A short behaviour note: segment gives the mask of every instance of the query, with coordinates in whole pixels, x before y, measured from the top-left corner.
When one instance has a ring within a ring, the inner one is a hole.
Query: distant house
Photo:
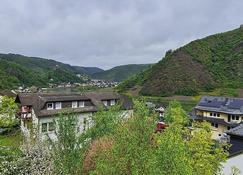
[[[104,92],[100,93],[96,92],[93,93],[89,92],[90,93],[76,94],[70,94],[42,93],[38,93],[34,94],[28,93],[24,93],[18,94],[15,101],[20,104],[21,109],[18,115],[21,119],[21,127],[24,132],[28,131],[32,126],[37,126],[39,133],[45,135],[51,134],[56,131],[54,127],[53,120],[61,113],[72,113],[78,116],[78,122],[77,131],[81,133],[87,129],[89,122],[91,116],[101,108],[107,109],[111,106],[118,104],[120,104],[124,110],[125,115],[132,116],[132,102],[127,98],[116,93],[108,92]]]
[[[200,121],[207,121],[211,123],[213,134],[213,138],[216,139],[222,136],[222,134],[231,129],[239,125],[243,120],[243,98],[218,97],[210,96],[205,96],[201,98],[199,102],[194,109],[194,111],[192,115],[191,116],[193,120]]]
[[[242,164],[243,160],[243,124],[240,124],[239,126],[229,130],[229,131],[225,132],[230,136],[230,142],[231,146],[229,151],[230,155],[228,160],[223,165],[223,173],[226,174],[230,174],[231,168],[231,167],[235,166],[236,167],[243,173],[243,168]]]

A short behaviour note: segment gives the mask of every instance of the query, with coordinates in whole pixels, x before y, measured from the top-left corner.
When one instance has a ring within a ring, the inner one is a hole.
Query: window
[[[55,130],[55,126],[53,122],[51,122],[49,123],[49,127],[48,131],[54,131]]]
[[[239,120],[239,116],[236,116],[236,120]]]
[[[216,117],[216,113],[213,113],[213,116]]]
[[[47,132],[47,123],[42,123],[42,133]]]
[[[85,131],[86,130],[87,120],[85,117],[83,120],[83,131]]]
[[[79,101],[78,104],[79,107],[84,107],[84,101]]]
[[[235,116],[234,115],[231,116],[233,121],[234,119],[235,121]]]
[[[111,106],[115,105],[115,100],[111,100],[110,104]]]
[[[47,110],[49,110],[53,109],[53,103],[47,103]]]
[[[61,109],[62,107],[61,102],[56,102],[55,105],[55,109]]]
[[[103,103],[106,107],[108,104],[108,102],[107,101],[103,101]]]
[[[72,108],[77,108],[78,106],[78,105],[77,101],[73,101],[72,104]]]
[[[221,114],[217,113],[217,117],[220,117],[220,115]]]
[[[210,116],[213,116],[212,112],[211,114],[210,112]]]
[[[216,123],[211,123],[211,126],[217,128],[218,128],[218,124]]]

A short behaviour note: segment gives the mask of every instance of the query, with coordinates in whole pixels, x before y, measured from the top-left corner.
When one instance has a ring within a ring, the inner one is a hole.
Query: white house
[[[32,127],[37,128],[39,134],[43,135],[47,135],[51,136],[55,131],[53,120],[60,114],[71,113],[78,117],[78,121],[77,132],[81,133],[86,130],[89,126],[90,121],[90,117],[101,108],[107,109],[111,106],[115,105],[119,103],[122,107],[127,115],[132,115],[132,102],[125,97],[117,93],[109,92],[90,92],[86,93],[80,94],[67,93],[69,94],[51,93],[22,93],[18,94],[15,101],[20,104],[20,111],[18,115],[21,119],[21,127],[23,132],[29,132]]]

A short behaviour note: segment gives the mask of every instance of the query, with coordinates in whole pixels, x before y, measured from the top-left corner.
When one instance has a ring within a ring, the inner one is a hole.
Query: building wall
[[[224,119],[225,122],[228,122],[228,114],[222,113],[213,112],[209,111],[196,110],[196,115],[200,115],[206,117],[213,118]],[[219,123],[217,128],[212,126],[211,125],[212,129],[212,138],[215,139],[217,138],[229,129],[227,126],[220,124]],[[231,122],[233,122],[240,123],[242,119],[242,116],[239,116],[239,120],[231,120]],[[211,112],[213,115],[212,117],[210,114]],[[214,116],[214,113],[216,113],[216,116]],[[219,118],[218,116],[217,114],[219,114]]]
[[[49,129],[49,123],[52,123],[53,121],[58,119],[58,117],[54,116],[48,116],[50,117],[46,117],[40,118],[38,120],[38,126],[39,134],[41,135],[50,134],[48,133],[52,133],[55,131],[48,131]],[[90,118],[92,115],[92,113],[90,112],[86,113],[78,114],[77,116],[78,118],[77,131],[81,133],[89,127],[90,122]],[[42,133],[42,125],[43,123],[47,123],[47,132]],[[86,120],[86,125],[84,121]]]
[[[215,112],[205,111],[200,110],[196,110],[196,115],[200,115],[206,117],[213,117],[217,118],[224,119],[224,121],[228,122],[228,114],[217,112],[219,113]],[[234,122],[239,123],[243,121],[243,115],[237,115],[239,116],[239,120],[234,119],[234,121],[231,116],[231,122]],[[215,116],[211,116],[210,113],[213,113],[220,114],[220,117],[217,117],[217,115]]]

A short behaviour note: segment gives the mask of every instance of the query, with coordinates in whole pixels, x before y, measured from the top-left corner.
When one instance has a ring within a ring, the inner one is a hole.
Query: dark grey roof
[[[239,136],[243,138],[243,124],[240,124],[240,125],[232,129],[231,129],[225,133],[232,135]]]
[[[201,98],[199,102],[195,108],[196,109],[206,110],[215,112],[219,112],[233,114],[243,114],[243,98],[239,98],[221,97],[209,96],[205,96]]]
[[[226,122],[224,119],[212,117],[206,117],[198,115],[190,115],[190,116],[193,120],[202,121],[206,121],[215,123],[220,124],[226,126],[235,127],[239,125],[239,124],[231,122]]]
[[[230,135],[230,142],[231,146],[229,150],[230,156],[238,155],[239,154],[243,152],[243,124],[240,124],[240,125],[234,128],[227,131],[226,133],[229,135]]]
[[[23,105],[32,106],[37,116],[37,117],[41,117],[46,116],[55,115],[61,112],[70,112],[77,113],[90,112],[94,112],[98,111],[98,109],[102,107],[106,108],[105,107],[102,101],[104,100],[108,100],[115,99],[119,101],[124,109],[129,110],[127,109],[132,109],[132,100],[128,99],[128,98],[117,93],[111,92],[87,92],[89,93],[77,94],[78,93],[73,94],[69,93],[70,94],[50,93],[22,93],[18,94],[15,101],[20,104]],[[44,109],[45,104],[48,102],[54,102],[73,101],[77,101],[80,100],[90,100],[93,104],[93,106],[92,106],[81,108],[72,109],[72,108],[68,110],[64,108],[62,109],[58,109],[48,110]]]
[[[0,96],[14,97],[16,97],[16,94],[13,92],[9,90],[1,90],[0,92]]]

